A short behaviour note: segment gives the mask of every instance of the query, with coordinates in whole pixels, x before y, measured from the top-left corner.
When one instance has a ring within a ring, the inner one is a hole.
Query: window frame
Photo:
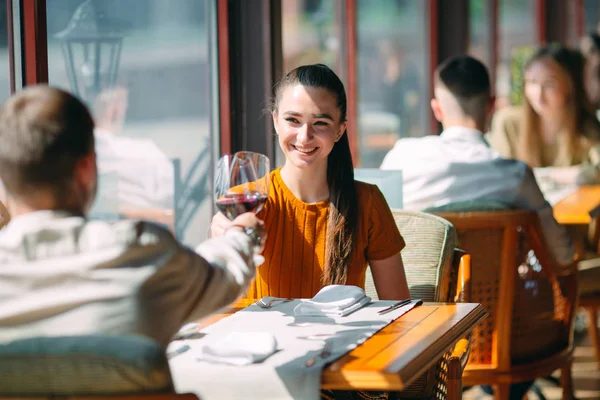
[[[232,56],[241,48],[235,41],[236,30],[231,23],[236,17],[242,23],[256,16],[239,9],[241,3],[252,3],[253,7],[261,7],[260,20],[269,28],[248,39],[262,42],[262,56],[243,61],[245,71],[261,71],[267,75],[262,96],[271,97],[269,89],[282,74],[281,27],[281,0],[247,0],[243,2],[234,2],[227,0],[211,0],[216,8],[216,60],[213,64],[217,70],[213,72],[218,80],[217,97],[213,103],[217,110],[213,123],[216,127],[215,146],[217,153],[223,154],[249,147],[274,157],[272,123],[262,115],[263,134],[248,138],[240,128],[239,118],[249,119],[249,115],[244,116],[251,98],[257,98],[262,93],[247,93],[244,103],[237,105],[238,111],[234,103],[237,95],[243,92],[248,81],[236,81],[231,77],[239,71],[241,61]],[[6,0],[8,17],[11,93],[27,85],[48,83],[48,58],[46,16],[46,0]],[[357,9],[356,0],[339,0],[336,7],[344,24],[343,69],[347,86],[348,106],[348,132],[351,149],[356,163],[359,156],[357,137],[357,99],[358,95],[357,68]],[[468,43],[448,31],[452,25],[445,27],[440,22],[440,8],[444,4],[439,0],[428,0],[429,29],[428,48],[428,69],[431,77],[442,56],[447,56],[450,49],[467,51]],[[549,39],[566,40],[566,30],[556,26],[554,22],[560,20],[566,27],[568,13],[561,13],[560,0],[535,0],[536,30],[537,44],[543,44]],[[490,76],[495,81],[499,47],[499,0],[490,0],[491,59]],[[584,33],[585,11],[583,0],[576,0],[575,28],[580,35]],[[431,123],[428,131],[435,134],[437,123],[429,110]],[[428,94],[433,96],[433,86],[429,80]]]

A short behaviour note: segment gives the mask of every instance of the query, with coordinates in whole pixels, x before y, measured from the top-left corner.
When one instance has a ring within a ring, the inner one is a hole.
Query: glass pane
[[[327,65],[335,71],[340,77],[344,81],[342,39],[342,20],[340,12],[345,5],[345,0],[283,0],[282,5],[282,38],[283,70],[284,74],[301,65],[320,63]],[[286,160],[278,144],[276,144],[276,155],[275,166],[282,166]]]
[[[10,96],[10,78],[8,42],[9,37],[7,8],[2,1],[2,5],[0,8],[0,104]]]
[[[518,84],[520,80],[520,76],[511,76],[511,64],[514,62],[519,63],[519,59],[523,58],[518,54],[523,53],[524,48],[531,47],[537,45],[535,9],[535,2],[530,0],[500,0],[499,7],[500,12],[499,27],[499,58],[496,73],[496,107],[499,108],[516,102],[520,96],[520,88]],[[516,68],[516,74],[520,74],[519,68]]]
[[[10,95],[10,69],[9,65],[10,61],[9,57],[8,44],[9,35],[8,28],[8,21],[7,8],[3,1],[0,7],[0,104],[4,102]],[[8,206],[5,190],[0,180],[0,201],[4,204]]]
[[[491,35],[491,25],[492,27],[491,14],[492,0],[470,0],[469,4],[470,20],[470,36],[468,53],[485,64],[489,71],[491,71],[491,65],[493,50],[493,45]]]
[[[596,0],[584,0],[584,23],[585,33],[598,32],[600,31],[600,3]]]
[[[577,9],[584,6],[580,3],[575,1],[571,1],[566,3],[567,19],[567,44],[573,47],[577,47],[581,38],[579,33],[578,18],[578,12],[583,11]]]
[[[98,197],[92,213],[93,218],[139,217],[167,224],[186,244],[195,245],[206,238],[212,211],[212,161],[211,108],[217,103],[211,100],[211,27],[215,18],[212,0],[102,0],[98,1],[62,0],[47,2],[49,78],[51,84],[72,91],[85,101],[92,110],[96,123],[96,147],[100,177]]]
[[[339,11],[344,4],[343,0],[284,0],[282,4],[282,33],[283,61],[284,73],[304,64],[321,63],[326,64],[341,76],[343,72],[338,68],[342,65],[341,54],[341,27],[339,21]]]
[[[429,61],[427,2],[407,0],[357,0],[358,74],[358,167],[378,167],[386,154],[400,137],[423,136],[429,134]]]

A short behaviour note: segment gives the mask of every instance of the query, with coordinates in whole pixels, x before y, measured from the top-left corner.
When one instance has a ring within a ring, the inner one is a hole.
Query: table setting
[[[184,332],[170,344],[167,352],[176,392],[193,392],[204,400],[219,399],[319,399],[322,368],[360,345],[377,332],[421,303],[418,299],[397,301],[374,301],[364,294],[364,290],[355,286],[331,285],[325,287],[311,299],[294,299],[263,297],[247,307],[211,325],[202,328],[190,326],[183,327]]]
[[[577,182],[577,176],[579,172],[578,168],[568,167],[546,167],[542,168],[535,168],[533,171],[539,187],[548,203],[553,206],[562,200],[578,190],[580,186]]]

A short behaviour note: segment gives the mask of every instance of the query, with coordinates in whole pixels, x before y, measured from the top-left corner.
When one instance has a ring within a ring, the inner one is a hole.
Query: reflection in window
[[[9,35],[7,22],[8,22],[7,8],[4,4],[0,9],[0,104],[4,102],[10,95],[10,76],[8,42]],[[7,204],[6,194],[0,180],[0,202]]]
[[[596,0],[585,0],[583,5],[584,9],[584,27],[585,33],[591,33],[593,32],[600,33],[600,3]]]
[[[92,213],[95,218],[109,218],[131,216],[154,220],[167,225],[186,243],[193,245],[205,239],[212,211],[211,153],[212,147],[210,129],[211,101],[209,48],[210,38],[209,21],[214,18],[211,0],[178,0],[175,7],[171,1],[157,0],[97,1],[67,0],[47,2],[49,78],[51,84],[71,91],[84,100],[93,111],[96,122],[96,147],[100,177],[99,194]]]
[[[523,52],[521,48],[530,47],[537,45],[534,1],[526,0],[500,0],[499,8],[500,12],[499,27],[499,42],[500,46],[499,57],[496,73],[496,109],[511,104],[511,81],[519,82],[521,77],[515,76],[511,76],[511,64],[519,54],[527,54],[527,51]],[[514,89],[519,91],[519,87]]]
[[[0,7],[0,103],[7,99],[10,94],[10,77],[8,43],[9,34],[8,29],[8,22],[7,7]]]
[[[491,65],[492,60],[491,58],[494,46],[492,42],[490,25],[492,27],[492,22],[490,18],[491,14],[490,9],[493,5],[492,0],[470,0],[469,7],[470,36],[468,53],[482,62],[488,68],[488,72],[492,70]]]
[[[428,89],[430,81],[428,63],[428,43],[426,29],[427,2],[417,1],[377,0],[358,0],[357,4],[358,68],[358,132],[359,162],[361,167],[378,167],[386,154],[400,137],[423,136],[429,134],[428,117]]]
[[[338,68],[341,64],[341,41],[340,34],[341,30],[336,20],[336,13],[342,5],[342,0],[284,0],[282,4],[282,28],[283,66],[285,73],[301,65],[317,63],[322,63],[327,65],[340,75],[342,75]]]
[[[567,19],[566,30],[566,44],[573,47],[578,47],[581,36],[579,29],[584,27],[578,25],[584,21],[578,21],[578,16],[579,12],[583,12],[583,5],[578,2],[570,1],[565,4],[567,14],[566,19]]]
[[[282,38],[283,70],[284,74],[301,65],[320,63],[327,65],[333,70],[344,80],[344,73],[339,69],[343,65],[342,56],[342,41],[341,34],[342,30],[339,13],[346,0],[284,0],[282,4]],[[285,160],[284,156],[279,145],[276,143],[275,166],[282,166]]]

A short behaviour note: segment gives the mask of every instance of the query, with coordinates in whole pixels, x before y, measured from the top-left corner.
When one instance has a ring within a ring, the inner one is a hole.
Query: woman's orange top
[[[282,180],[279,168],[271,173],[271,186],[267,202],[258,215],[265,223],[267,238],[264,252],[265,262],[257,268],[257,276],[247,292],[247,298],[259,298],[266,296],[309,298],[313,296],[322,288],[321,277],[325,261],[325,249],[329,204],[328,200],[311,204],[305,203],[296,198]],[[364,288],[366,267],[369,260],[380,260],[388,258],[400,252],[405,245],[387,203],[377,186],[356,181],[359,208],[356,240],[348,272],[347,284]]]

